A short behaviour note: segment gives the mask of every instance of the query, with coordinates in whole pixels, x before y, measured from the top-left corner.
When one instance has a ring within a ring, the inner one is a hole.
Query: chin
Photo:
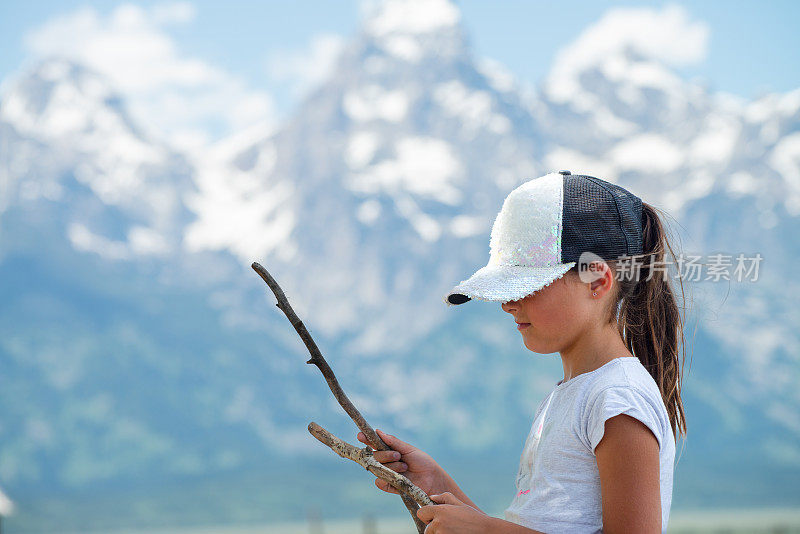
[[[537,353],[544,355],[549,354],[553,352],[552,348],[548,347],[546,344],[536,340],[531,340],[525,339],[524,342],[526,348],[531,351]]]

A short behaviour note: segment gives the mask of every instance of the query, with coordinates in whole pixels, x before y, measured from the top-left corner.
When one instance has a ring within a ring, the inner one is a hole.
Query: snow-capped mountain
[[[58,221],[59,234],[65,233],[76,247],[113,258],[132,258],[139,255],[165,255],[178,250],[184,228],[191,218],[182,198],[193,188],[190,169],[183,156],[169,151],[164,145],[145,138],[127,116],[121,99],[101,76],[67,60],[53,59],[42,63],[32,72],[5,87],[0,105],[0,123],[6,132],[0,149],[5,171],[2,184],[3,208],[14,206],[25,214]],[[41,210],[59,210],[60,205],[69,209],[57,216],[53,213],[34,215]]]
[[[800,90],[744,102],[681,79],[667,64],[631,46],[556,68],[538,93],[527,92],[497,65],[476,60],[452,3],[396,0],[379,5],[344,48],[332,73],[277,131],[242,133],[200,154],[181,154],[142,134],[125,113],[125,102],[101,76],[66,60],[52,59],[4,84],[0,96],[0,273],[5,281],[0,336],[0,398],[7,418],[0,428],[0,483],[28,494],[45,486],[84,491],[108,485],[208,479],[236,486],[256,467],[270,476],[297,459],[330,458],[306,436],[305,425],[314,418],[345,437],[350,430],[315,371],[302,366],[304,349],[248,265],[259,260],[277,278],[349,392],[370,420],[456,461],[491,450],[496,463],[462,471],[488,477],[507,471],[509,489],[532,409],[560,377],[558,358],[535,359],[519,344],[513,325],[497,306],[477,303],[449,309],[441,299],[453,285],[487,263],[489,230],[504,197],[518,184],[557,168],[591,174],[620,184],[676,217],[674,228],[689,253],[763,254],[759,282],[694,284],[690,315],[700,326],[686,335],[695,348],[685,387],[690,433],[684,466],[678,465],[675,503],[685,505],[777,499],[799,501],[790,477],[800,473],[800,402],[795,385],[800,377],[800,341],[790,264],[800,255]],[[708,485],[736,480],[740,489],[708,497]],[[500,488],[477,490],[496,507],[506,500]],[[275,503],[285,493],[259,480]],[[232,517],[233,504],[211,519]],[[736,471],[743,456],[751,459],[748,469]]]
[[[350,347],[355,352],[395,352],[438,325],[444,319],[440,304],[445,291],[468,273],[463,260],[486,255],[485,235],[506,192],[531,176],[541,173],[542,137],[519,96],[498,84],[476,67],[452,5],[442,3],[442,20],[435,24],[425,15],[418,21],[395,15],[391,3],[373,17],[343,51],[330,79],[304,102],[302,109],[276,134],[228,149],[233,170],[222,184],[215,175],[201,181],[201,193],[195,201],[199,220],[188,229],[187,242],[196,249],[228,249],[247,263],[255,257],[271,257],[286,271],[298,264],[306,266],[296,280],[288,278],[290,292],[301,302],[318,301],[331,311],[316,324],[327,334],[358,332]],[[220,204],[235,205],[250,230],[215,234],[226,214]],[[401,324],[405,335],[391,335]]]

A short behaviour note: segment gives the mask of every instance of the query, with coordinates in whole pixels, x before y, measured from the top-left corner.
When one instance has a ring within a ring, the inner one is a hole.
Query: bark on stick
[[[284,313],[306,346],[312,357],[305,363],[316,365],[322,374],[335,398],[365,436],[371,447],[376,450],[389,450],[389,448],[367,422],[342,389],[335,375],[303,323],[295,313],[281,287],[266,269],[255,261],[251,266],[270,288],[277,300],[276,306]],[[423,534],[426,526],[416,515],[418,508],[417,501],[401,492],[401,496],[405,505],[412,517],[419,533]]]
[[[341,457],[352,460],[360,465],[377,477],[387,482],[401,494],[409,497],[420,506],[435,504],[422,489],[415,485],[404,476],[385,466],[374,459],[372,451],[369,447],[361,448],[356,447],[342,440],[329,432],[318,424],[311,422],[308,426],[309,432],[317,439],[329,447]]]

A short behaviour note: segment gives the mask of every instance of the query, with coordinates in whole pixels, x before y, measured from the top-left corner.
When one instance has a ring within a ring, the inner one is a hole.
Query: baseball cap
[[[642,255],[642,202],[640,198],[620,186],[592,176],[571,174],[569,170],[561,170],[527,181],[512,191],[506,198],[494,222],[491,233],[489,262],[469,278],[459,283],[443,300],[449,305],[459,305],[473,299],[506,302],[520,299],[541,289],[561,277],[579,262],[582,254],[590,252],[609,262],[623,256]]]

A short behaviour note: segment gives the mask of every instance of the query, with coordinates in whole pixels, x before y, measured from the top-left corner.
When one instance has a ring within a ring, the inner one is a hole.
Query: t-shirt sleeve
[[[633,417],[645,424],[658,440],[659,450],[662,446],[663,432],[659,416],[651,400],[635,388],[628,386],[611,386],[602,390],[587,402],[588,413],[587,434],[592,453],[603,438],[605,427],[605,422],[612,417],[623,414]]]

